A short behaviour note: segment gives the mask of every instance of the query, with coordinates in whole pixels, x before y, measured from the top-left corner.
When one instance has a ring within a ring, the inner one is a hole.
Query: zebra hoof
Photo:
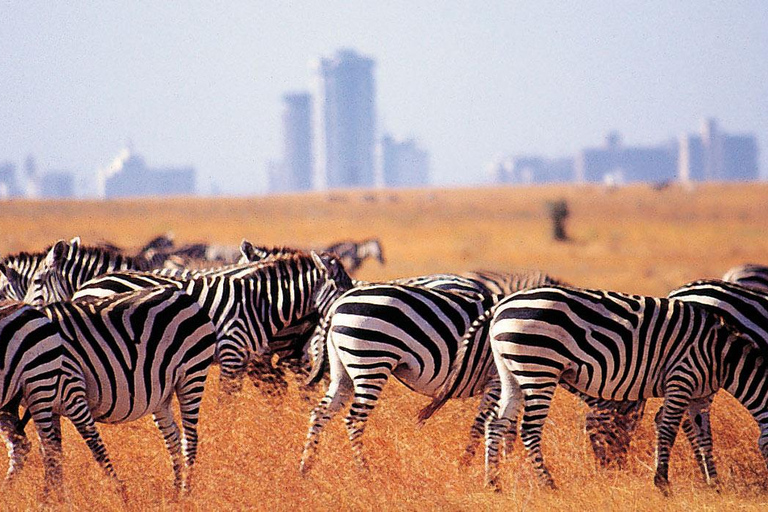
[[[656,474],[654,478],[654,483],[655,485],[665,497],[670,497],[672,494],[671,487],[668,479],[658,474]]]
[[[495,493],[501,493],[502,489],[497,477],[492,479],[490,479],[486,480],[485,485],[486,489],[487,489]]]

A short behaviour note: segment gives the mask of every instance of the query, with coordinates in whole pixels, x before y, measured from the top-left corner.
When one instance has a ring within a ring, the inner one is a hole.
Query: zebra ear
[[[74,250],[78,249],[81,243],[81,240],[79,236],[75,236],[77,237],[73,237],[70,241],[69,244]]]
[[[253,261],[250,256],[254,254],[254,248],[251,242],[250,242],[244,238],[241,242],[240,247],[240,251],[243,259],[249,261]]]
[[[57,265],[66,257],[67,251],[70,246],[65,240],[58,240],[51,248],[48,253],[46,257],[46,266],[52,267]],[[79,244],[79,238],[76,237],[73,241],[76,240]],[[75,244],[74,247],[78,247]]]
[[[320,256],[315,251],[311,251],[311,255],[313,260],[319,269],[329,275],[332,273],[329,267],[330,260],[329,262],[326,255]]]

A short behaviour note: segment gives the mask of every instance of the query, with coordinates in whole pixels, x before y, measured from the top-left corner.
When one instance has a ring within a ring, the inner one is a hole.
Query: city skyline
[[[0,6],[0,29],[5,35],[0,44],[0,113],[5,121],[0,129],[0,161],[11,161],[21,168],[28,155],[33,155],[41,169],[73,169],[80,181],[107,165],[128,139],[157,166],[195,166],[201,193],[217,189],[229,194],[266,193],[268,160],[282,154],[281,95],[311,79],[309,61],[347,47],[375,59],[379,134],[391,133],[399,140],[415,139],[430,152],[430,171],[436,186],[487,182],[487,166],[503,154],[526,152],[557,157],[574,154],[614,129],[624,135],[627,146],[679,137],[705,117],[716,118],[733,133],[754,133],[758,140],[762,177],[768,170],[768,102],[763,91],[768,78],[767,4],[755,1],[708,4],[688,0],[672,5],[655,1],[629,7],[602,1],[577,8],[554,2],[493,4],[482,9],[438,3],[353,6],[332,1],[322,6],[294,3],[256,7],[246,3],[229,4],[226,10],[196,5],[180,8],[171,5],[67,6],[37,2]]]

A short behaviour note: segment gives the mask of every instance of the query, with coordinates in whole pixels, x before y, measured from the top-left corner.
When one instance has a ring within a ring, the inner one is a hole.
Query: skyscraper
[[[283,128],[283,162],[269,162],[268,167],[269,191],[276,192],[305,191],[312,188],[313,159],[312,150],[312,99],[310,93],[290,93],[283,96],[284,108],[282,116]]]
[[[319,59],[315,64],[316,91],[315,112],[314,116],[316,149],[314,184],[316,188],[370,187],[375,185],[375,151],[376,133],[374,60],[358,55],[354,50],[341,50],[333,57]]]

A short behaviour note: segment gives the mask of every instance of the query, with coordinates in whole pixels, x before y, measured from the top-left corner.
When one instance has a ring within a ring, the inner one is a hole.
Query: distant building
[[[75,179],[72,173],[64,171],[48,171],[40,179],[37,188],[40,198],[72,198],[75,194]]]
[[[493,169],[493,180],[500,183],[527,184],[558,183],[574,181],[574,163],[572,158],[550,159],[538,156],[510,156],[495,163]]]
[[[152,196],[178,196],[195,194],[195,170],[191,167],[155,169],[148,168],[141,156],[133,154],[129,149],[124,149],[108,167],[99,171],[98,176],[100,197],[108,199],[116,198]]]
[[[701,134],[697,135],[685,134],[679,138],[680,151],[680,159],[678,163],[678,172],[682,181],[747,181],[759,179],[757,141],[753,135],[730,135],[720,132],[717,123],[714,119],[707,119],[702,124]]]
[[[22,195],[16,179],[16,165],[10,162],[0,162],[0,199],[5,199]]]
[[[642,182],[662,182],[674,180],[677,176],[678,147],[674,143],[645,147],[627,147],[623,146],[620,136],[615,132],[608,135],[604,148],[584,148],[577,156],[575,164],[576,180],[582,182],[600,182],[619,183]]]
[[[429,156],[427,152],[417,147],[416,142],[412,139],[404,141],[396,141],[390,136],[385,136],[381,143],[381,152],[382,172],[384,185],[390,187],[414,187],[427,185],[429,181]]]
[[[375,153],[376,131],[375,86],[373,73],[374,61],[351,50],[341,50],[333,58],[320,58],[315,65],[316,90],[315,101],[314,130],[316,146],[315,171],[314,182],[316,188],[361,187],[375,186]]]
[[[269,179],[269,190],[273,192],[301,191],[310,190],[313,184],[312,123],[312,103],[311,96],[307,93],[298,93],[284,95],[283,127],[284,137],[283,160],[281,164],[271,162],[268,169]]]

